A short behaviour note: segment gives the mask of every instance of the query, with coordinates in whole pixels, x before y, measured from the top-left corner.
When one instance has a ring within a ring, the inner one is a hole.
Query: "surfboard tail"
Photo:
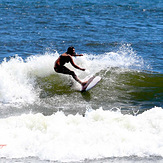
[[[81,92],[87,91],[88,90],[94,87],[101,79],[102,78],[98,76],[94,76],[90,78],[87,82],[82,88]]]

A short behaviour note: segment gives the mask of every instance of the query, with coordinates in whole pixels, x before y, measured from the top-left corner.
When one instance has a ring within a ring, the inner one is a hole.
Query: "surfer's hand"
[[[84,70],[86,69],[82,68],[79,70],[86,71]]]
[[[77,55],[73,55],[76,56],[83,56],[83,54],[75,54]]]

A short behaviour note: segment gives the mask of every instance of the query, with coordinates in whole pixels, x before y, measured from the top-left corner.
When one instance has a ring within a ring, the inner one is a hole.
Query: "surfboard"
[[[101,79],[101,77],[99,76],[94,76],[89,79],[84,87],[82,87],[81,92],[87,91],[91,89],[98,84],[98,83]]]

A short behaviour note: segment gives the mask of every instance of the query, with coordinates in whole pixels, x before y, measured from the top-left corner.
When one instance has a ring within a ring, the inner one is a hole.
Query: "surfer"
[[[77,54],[75,53],[75,49],[74,47],[70,47],[66,50],[68,51],[59,56],[59,58],[55,61],[54,70],[58,73],[68,74],[72,76],[76,81],[82,85],[82,88],[86,83],[87,82],[82,82],[77,76],[74,72],[75,71],[72,71],[63,65],[66,63],[70,63],[69,62],[73,65],[72,66],[80,70],[85,71],[85,69],[83,68],[81,68],[74,63],[72,56],[84,56],[81,54]]]

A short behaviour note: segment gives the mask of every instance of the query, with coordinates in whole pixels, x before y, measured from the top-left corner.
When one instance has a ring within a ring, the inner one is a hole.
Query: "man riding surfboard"
[[[59,56],[59,57],[55,62],[54,69],[57,73],[61,73],[71,75],[76,81],[82,85],[82,88],[86,83],[87,82],[82,82],[77,76],[74,72],[75,71],[72,71],[65,66],[64,67],[65,63],[69,63],[69,61],[72,65],[74,67],[80,70],[85,71],[85,69],[83,68],[81,68],[74,63],[72,56],[82,56],[84,55],[80,54],[79,55],[75,53],[75,49],[74,47],[70,47],[66,50],[68,51],[66,52]]]

